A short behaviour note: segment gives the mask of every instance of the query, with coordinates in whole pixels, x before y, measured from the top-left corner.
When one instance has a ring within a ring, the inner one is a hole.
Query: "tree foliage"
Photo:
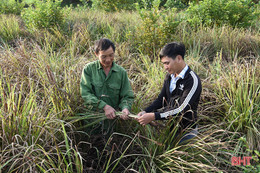
[[[24,2],[20,2],[15,0],[1,0],[0,7],[0,14],[14,14],[19,15],[24,7],[25,3]]]
[[[187,20],[191,25],[196,26],[203,24],[207,26],[211,26],[215,24],[220,25],[227,24],[233,27],[239,26],[237,27],[245,27],[250,26],[251,22],[256,18],[259,17],[259,13],[257,13],[254,9],[256,5],[251,1],[253,0],[203,0],[205,1],[201,1],[197,4],[192,2],[187,10],[188,17],[187,15]]]
[[[27,28],[31,30],[36,29],[47,28],[52,28],[58,26],[62,26],[65,22],[65,12],[63,8],[61,6],[61,0],[51,1],[53,0],[39,0],[34,3],[34,5],[30,5],[29,7],[24,9],[21,14],[23,19],[26,24]]]

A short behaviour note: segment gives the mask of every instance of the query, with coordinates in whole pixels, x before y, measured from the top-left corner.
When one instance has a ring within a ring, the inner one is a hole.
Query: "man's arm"
[[[126,72],[125,70],[122,77],[121,86],[121,87],[119,95],[120,99],[119,107],[122,111],[123,110],[125,109],[130,110],[134,100],[134,96],[132,88]]]
[[[163,107],[163,102],[165,97],[166,99],[166,86],[167,76],[166,76],[163,86],[163,88],[162,88],[160,93],[157,98],[150,106],[145,109],[145,111],[139,112],[138,115],[139,116],[136,120],[142,125],[144,125],[148,124],[152,121],[155,120],[155,113],[153,113],[153,111],[159,109]]]
[[[158,109],[162,108],[163,106],[163,102],[165,97],[166,99],[166,83],[167,77],[164,82],[163,86],[160,93],[156,99],[156,100],[153,101],[153,102],[150,106],[145,109],[145,112],[152,112],[157,110]]]
[[[189,85],[185,87],[183,93],[178,102],[179,103],[164,112],[160,113],[159,112],[155,112],[155,120],[166,119],[170,116],[174,116],[180,113],[184,113],[189,110],[192,110],[196,108],[198,104],[201,92],[202,89],[200,80],[193,71],[190,72],[191,76],[191,80],[187,82],[187,85]]]
[[[138,113],[138,115],[139,117],[148,112],[148,113],[151,112],[152,112],[163,107],[163,102],[165,97],[166,100],[166,85],[167,75],[166,78],[165,78],[163,86],[160,93],[156,99],[157,100],[154,100],[152,104],[149,106],[143,111]]]
[[[102,110],[102,109],[108,104],[103,101],[97,98],[94,93],[92,86],[92,79],[91,75],[89,71],[90,71],[89,67],[88,66],[84,68],[82,72],[80,84],[80,89],[81,95],[84,101],[85,105],[90,106],[96,108],[98,108]]]

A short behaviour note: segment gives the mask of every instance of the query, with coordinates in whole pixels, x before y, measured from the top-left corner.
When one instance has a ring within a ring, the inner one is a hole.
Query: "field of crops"
[[[40,1],[30,6],[24,1],[5,0],[0,6],[0,167],[0,172],[141,172],[249,172],[260,172],[260,64],[259,3],[246,4],[246,1],[239,0],[234,4],[232,0],[227,5],[221,0],[194,1],[194,5],[178,0],[183,6],[168,2],[168,6],[162,6],[162,1],[143,1],[130,10],[119,4],[112,6],[96,6],[92,8],[86,5],[74,7],[61,7],[61,1]],[[159,121],[157,126],[141,126],[133,119],[125,121],[118,119],[113,133],[108,139],[100,135],[89,134],[89,127],[86,121],[92,122],[91,126],[97,124],[106,116],[101,112],[93,112],[84,107],[79,85],[82,70],[86,63],[96,60],[93,50],[94,41],[104,37],[108,38],[116,43],[116,54],[115,61],[126,69],[136,98],[131,113],[136,114],[150,104],[159,94],[166,73],[158,57],[159,50],[167,43],[173,41],[183,42],[187,49],[185,61],[200,77],[203,86],[198,112],[199,135],[187,144],[178,144],[180,138],[172,138],[177,128],[170,132],[168,124],[175,123],[174,118],[169,121]],[[238,164],[232,166],[232,159],[250,157],[250,165]],[[103,5],[108,1],[102,0]],[[92,1],[94,5],[99,3]]]

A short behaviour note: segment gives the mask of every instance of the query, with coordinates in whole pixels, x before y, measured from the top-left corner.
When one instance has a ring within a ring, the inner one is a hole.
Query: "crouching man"
[[[137,120],[141,125],[146,125],[152,121],[156,120],[160,120],[167,119],[173,116],[177,116],[181,117],[180,124],[180,129],[178,129],[178,133],[185,134],[180,142],[193,138],[198,132],[196,123],[197,119],[197,109],[202,89],[201,83],[200,79],[195,72],[191,70],[189,66],[185,63],[184,59],[185,53],[185,47],[182,43],[172,42],[164,46],[160,52],[159,56],[164,67],[167,72],[168,72],[164,81],[164,83],[160,93],[157,99],[148,107],[144,111],[139,113]],[[162,111],[156,111],[160,109]]]

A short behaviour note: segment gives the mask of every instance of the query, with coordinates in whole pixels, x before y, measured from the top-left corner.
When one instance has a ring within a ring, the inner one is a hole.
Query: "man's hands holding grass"
[[[120,118],[124,120],[127,120],[131,118],[128,116],[130,113],[128,109],[126,108],[122,110],[122,115],[120,115]]]
[[[150,122],[155,120],[155,114],[153,113],[146,113],[145,111],[141,111],[143,112],[138,113],[137,118],[135,118],[140,124],[144,126],[145,125],[149,124]],[[107,105],[102,109],[104,109],[106,117],[109,119],[115,119],[116,117],[116,112],[114,108],[108,105]],[[124,120],[127,120],[131,118],[127,115],[130,115],[130,113],[128,109],[126,108],[122,110],[122,114],[119,117]]]
[[[106,117],[109,119],[115,119],[116,118],[115,109],[112,107],[108,105],[106,105],[103,109],[105,112]]]
[[[153,113],[146,113],[145,111],[141,111],[143,112],[138,113],[138,118],[136,118],[136,119],[140,124],[144,126],[155,120],[155,114]]]
[[[103,109],[107,118],[110,119],[115,119],[117,115],[116,114],[116,110],[112,107],[108,105],[106,105]],[[122,119],[125,120],[127,120],[131,118],[128,116],[130,113],[128,109],[126,108],[122,110],[122,114],[118,116]]]

